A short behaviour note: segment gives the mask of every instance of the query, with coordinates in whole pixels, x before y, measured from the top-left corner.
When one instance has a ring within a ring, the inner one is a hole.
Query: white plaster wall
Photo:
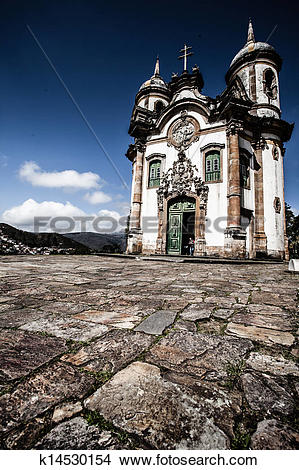
[[[250,93],[249,76],[249,68],[247,67],[239,71],[237,74],[241,80],[245,88],[247,94],[250,98]]]
[[[226,222],[217,219],[226,218],[227,212],[227,159],[226,136],[225,131],[220,131],[207,134],[201,135],[199,140],[191,145],[186,151],[186,155],[197,168],[199,176],[203,179],[203,156],[201,151],[201,147],[214,143],[224,144],[222,166],[223,164],[223,183],[207,183],[209,191],[207,210],[207,221],[206,240],[207,246],[224,246],[224,230],[226,226]],[[156,153],[165,154],[167,158],[162,162],[162,166],[166,172],[172,166],[178,155],[178,150],[172,146],[168,146],[166,141],[152,141],[148,143],[144,159],[143,186],[142,221],[143,237],[143,246],[147,249],[155,249],[158,230],[157,223],[158,218],[157,197],[156,188],[148,188],[148,177],[149,161],[145,158]],[[201,129],[206,126],[205,122],[202,116],[194,112],[187,114],[196,118],[200,123]],[[177,115],[168,122],[159,137],[166,136],[168,128],[179,115]],[[156,229],[154,226],[156,222]]]
[[[138,103],[138,106],[151,110],[151,111],[154,110],[154,105],[156,101],[162,101],[165,107],[166,106],[168,105],[168,101],[165,98],[157,96],[146,96],[142,98],[141,99]],[[148,98],[148,103],[146,106],[146,101]]]
[[[206,246],[219,246],[223,247],[224,243],[224,231],[226,227],[227,207],[227,152],[226,135],[225,131],[220,131],[202,135],[197,143],[196,142],[190,147],[186,153],[189,158],[191,158],[192,163],[196,165],[199,170],[199,175],[204,181],[204,171],[203,154],[200,149],[209,144],[224,144],[225,146],[222,150],[223,154],[222,163],[222,171],[223,181],[218,183],[205,183],[209,188],[206,219]]]
[[[283,161],[280,150],[279,153],[279,157],[278,161],[274,160],[272,154],[273,145],[268,143],[268,147],[263,152],[263,172],[264,194],[265,231],[267,238],[267,249],[270,251],[284,250],[284,221],[283,198],[283,174],[282,169]],[[279,214],[275,212],[273,205],[274,199],[275,197],[279,197],[281,202],[281,211]]]

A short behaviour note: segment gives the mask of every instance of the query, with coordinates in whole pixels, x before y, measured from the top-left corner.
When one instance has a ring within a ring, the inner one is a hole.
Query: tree
[[[286,226],[286,231],[288,239],[289,245],[290,258],[299,258],[299,215],[295,216],[289,204],[285,203]]]

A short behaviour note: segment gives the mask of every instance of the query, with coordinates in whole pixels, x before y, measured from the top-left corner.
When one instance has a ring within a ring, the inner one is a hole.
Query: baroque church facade
[[[191,73],[187,69],[187,58],[190,54],[187,46],[183,48],[184,69],[181,75],[175,74],[167,84],[160,75],[159,64],[157,60],[153,76],[142,85],[137,93],[130,123],[129,133],[134,139],[126,154],[133,168],[131,204],[127,248],[128,253],[184,255],[190,238],[195,242],[195,255],[235,258],[255,258],[268,257],[287,259],[288,255],[285,225],[283,159],[285,151],[284,143],[290,139],[293,126],[281,119],[279,88],[279,75],[282,59],[270,44],[255,41],[252,24],[250,20],[246,44],[233,59],[226,74],[226,90],[214,99],[202,94],[203,79],[198,66],[193,66]]]

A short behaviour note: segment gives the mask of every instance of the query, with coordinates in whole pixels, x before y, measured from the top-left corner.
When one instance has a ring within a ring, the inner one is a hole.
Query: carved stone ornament
[[[200,177],[195,175],[198,171],[195,165],[192,165],[191,160],[185,156],[184,150],[178,153],[178,159],[174,162],[172,167],[163,175],[160,182],[160,186],[157,191],[158,205],[159,210],[163,211],[164,207],[164,201],[166,198],[180,196],[192,193],[196,195],[200,196],[200,204],[206,207],[209,188],[203,182]]]
[[[260,149],[265,150],[267,148],[268,150],[268,146],[266,141],[264,137],[261,136],[261,137],[257,139],[252,142],[252,147],[256,150]]]
[[[146,145],[145,141],[144,141],[140,139],[136,139],[135,144],[135,146],[136,150],[142,153],[144,153],[146,149]]]
[[[279,197],[275,197],[273,204],[274,208],[276,213],[280,213],[281,211],[281,202]]]
[[[195,141],[199,139],[199,134],[198,136],[199,128],[199,123],[192,117],[188,116],[186,111],[182,111],[180,119],[175,121],[171,126],[169,130],[168,145],[171,145],[178,149],[182,150],[187,148]]]
[[[273,159],[277,161],[279,158],[279,149],[277,144],[275,142],[272,149],[272,151]]]
[[[230,121],[226,130],[227,135],[234,135],[239,133],[243,131],[243,123],[239,121],[235,120],[231,120],[233,121]]]

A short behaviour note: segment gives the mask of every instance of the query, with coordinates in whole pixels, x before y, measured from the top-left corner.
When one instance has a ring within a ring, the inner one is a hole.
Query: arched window
[[[277,86],[276,79],[274,73],[271,69],[266,69],[264,72],[264,91],[267,96],[271,99],[276,99],[277,97]]]
[[[220,179],[221,172],[220,163],[220,152],[215,150],[209,151],[211,152],[206,153],[205,160],[205,181],[210,182],[215,181],[219,181]]]
[[[153,160],[155,161],[151,161],[149,165],[149,187],[159,187],[160,183],[161,171],[161,161],[159,160]]]
[[[158,114],[160,114],[163,110],[165,106],[164,105],[162,101],[159,100],[154,103],[154,111]]]
[[[241,155],[240,158],[240,186],[246,189],[249,189],[250,185],[250,165],[249,158],[244,155]]]

